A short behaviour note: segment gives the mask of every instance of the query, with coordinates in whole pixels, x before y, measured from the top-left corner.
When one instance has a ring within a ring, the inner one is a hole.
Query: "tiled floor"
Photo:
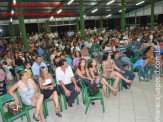
[[[96,104],[94,106],[90,105],[87,115],[84,114],[85,110],[85,106],[82,104],[81,93],[79,97],[80,101],[79,106],[75,103],[72,108],[67,108],[69,109],[63,111],[62,114],[62,118],[58,118],[55,114],[55,110],[54,105],[52,101],[48,102],[48,107],[49,115],[47,119],[47,122],[155,122],[155,76],[153,76],[153,80],[149,82],[140,82],[138,81],[138,77],[136,77],[133,83],[131,88],[128,90],[123,89],[123,91],[119,92],[118,92],[117,96],[110,95],[110,98],[104,98],[105,108],[105,113],[102,112],[102,107],[99,100],[95,101]],[[160,102],[161,110],[161,121],[159,122],[163,122],[163,99],[162,97]],[[32,115],[34,113],[34,109],[30,111],[31,121],[33,122]],[[161,84],[163,87],[163,76],[161,79]],[[21,119],[19,119],[14,122],[21,122]],[[26,122],[26,119],[24,117],[23,122]],[[163,94],[163,92],[161,89],[161,94]],[[1,118],[0,122],[2,122]]]

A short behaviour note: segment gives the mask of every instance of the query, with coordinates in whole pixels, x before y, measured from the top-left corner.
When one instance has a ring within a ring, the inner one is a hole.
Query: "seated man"
[[[73,104],[76,98],[80,92],[80,88],[77,85],[76,81],[74,77],[74,75],[70,66],[68,66],[67,61],[65,59],[61,59],[59,63],[60,65],[61,66],[56,69],[56,76],[57,84],[59,85],[59,89],[61,93],[61,94],[65,95],[67,102],[69,107],[72,107],[72,102]]]
[[[119,58],[122,62],[126,63],[131,67],[132,67],[132,63],[130,58],[129,58],[122,52],[121,51],[119,47],[120,46],[117,46],[115,47],[116,51],[120,52],[119,53]]]
[[[117,51],[115,51],[114,54],[114,59],[116,66],[122,70],[122,71],[126,71],[124,72],[120,72],[126,79],[126,76],[130,77],[128,79],[133,81],[134,77],[135,79],[135,74],[132,72],[125,69],[122,63],[119,58],[120,56],[119,52]],[[127,85],[130,85],[123,80],[122,83],[123,81],[123,87],[126,89],[128,89]]]
[[[34,78],[35,81],[38,86],[38,79],[40,74],[39,69],[40,71],[40,67],[45,66],[47,69],[47,65],[46,64],[42,62],[42,57],[41,56],[38,56],[37,55],[36,60],[32,66],[33,67],[31,67]]]

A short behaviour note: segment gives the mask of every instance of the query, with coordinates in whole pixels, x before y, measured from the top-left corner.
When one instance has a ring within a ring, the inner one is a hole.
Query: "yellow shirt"
[[[29,78],[33,77],[32,76],[32,71],[29,69],[25,69],[26,72],[27,70]]]

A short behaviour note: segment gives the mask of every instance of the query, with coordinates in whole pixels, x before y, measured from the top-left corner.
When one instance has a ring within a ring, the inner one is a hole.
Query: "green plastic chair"
[[[4,110],[3,105],[8,102],[12,101],[15,99],[8,93],[5,94],[1,96],[0,97],[0,107],[1,115],[3,122],[4,122],[8,121],[6,122],[12,122],[14,120],[24,116],[25,115],[27,119],[28,122],[31,122],[29,114],[27,110],[25,109],[27,108],[22,107],[22,112],[18,113],[17,115],[13,115],[7,112],[4,112]],[[16,92],[15,95],[17,96]],[[21,102],[20,100],[19,102]]]
[[[15,66],[15,72],[16,78],[18,81],[18,72],[25,69],[24,68],[23,66],[17,66],[16,68]]]
[[[103,112],[105,112],[104,103],[103,96],[101,91],[99,88],[99,92],[93,96],[90,96],[88,92],[88,89],[83,81],[80,81],[80,84],[84,90],[86,97],[85,95],[86,99],[86,107],[85,114],[87,114],[88,108],[90,104],[91,100],[93,100],[100,99],[101,101],[102,106],[103,108]]]
[[[123,90],[122,81],[122,80],[121,78],[118,84],[118,89],[119,91]],[[114,79],[106,79],[108,83],[112,86],[113,86]],[[103,70],[101,66],[100,68],[101,75],[103,78],[103,74],[102,76],[103,73]],[[109,87],[107,87],[109,95],[111,92],[111,91]]]

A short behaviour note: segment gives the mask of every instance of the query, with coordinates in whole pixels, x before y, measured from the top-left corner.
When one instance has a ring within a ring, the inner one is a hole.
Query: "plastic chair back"
[[[17,66],[16,68],[15,66],[15,72],[16,78],[18,81],[18,72],[25,69],[24,68],[23,66]]]

